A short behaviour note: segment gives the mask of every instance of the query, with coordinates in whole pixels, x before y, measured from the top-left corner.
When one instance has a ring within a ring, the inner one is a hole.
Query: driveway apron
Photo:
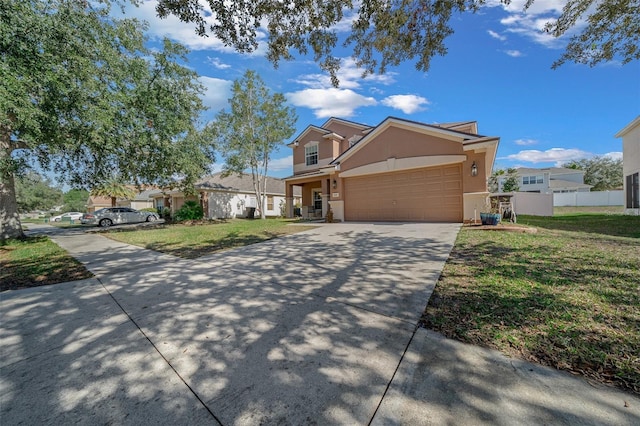
[[[8,294],[2,298],[1,314],[16,321],[3,324],[2,338],[14,345],[6,350],[1,397],[4,418],[26,421],[39,420],[62,424],[74,419],[85,423],[91,418],[121,423],[154,423],[161,417],[168,421],[188,411],[182,423],[203,420],[224,424],[366,424],[372,419],[397,368],[460,227],[455,224],[335,224],[194,260],[180,259],[79,232],[52,234],[53,239],[96,274],[96,279]],[[43,370],[47,373],[32,372],[24,383],[20,378],[26,369]],[[19,397],[35,390],[39,403]],[[27,331],[19,329],[26,314],[29,321]],[[69,377],[69,386],[61,386],[60,377]],[[120,376],[111,384],[108,375]],[[39,413],[38,403],[49,412]],[[139,375],[140,383],[128,379]]]
[[[86,265],[97,277],[84,281],[3,294],[0,302],[2,358],[0,389],[0,419],[24,423],[211,424],[236,425],[273,424],[427,424],[431,423],[506,424],[511,415],[503,418],[483,406],[496,401],[483,395],[495,396],[490,366],[502,363],[466,357],[470,352],[416,327],[459,230],[458,224],[346,224],[325,224],[312,230],[190,261],[112,241],[100,236],[78,233],[52,235],[53,239]],[[467,386],[464,377],[478,377],[469,393],[481,398],[477,406],[450,386]],[[487,374],[465,376],[462,371],[478,367],[486,369]],[[437,396],[441,389],[459,398]],[[455,371],[458,382],[446,372]],[[621,417],[621,425],[633,417]],[[617,393],[610,404],[618,403]]]

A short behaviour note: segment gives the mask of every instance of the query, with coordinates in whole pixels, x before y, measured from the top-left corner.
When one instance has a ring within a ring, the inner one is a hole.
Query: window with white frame
[[[314,145],[310,145],[305,147],[305,153],[306,165],[308,166],[318,164],[318,146],[319,145],[315,144]]]
[[[524,176],[523,179],[523,185],[543,184],[543,176]]]

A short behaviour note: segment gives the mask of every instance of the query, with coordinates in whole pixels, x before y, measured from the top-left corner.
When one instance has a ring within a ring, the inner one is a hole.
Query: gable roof
[[[224,177],[222,172],[220,172],[206,177],[196,182],[195,187],[201,190],[208,190],[224,192],[241,192],[254,193],[254,189],[251,175],[242,173],[242,175],[234,174]],[[285,195],[285,182],[278,178],[266,176],[266,191],[267,195]],[[300,196],[301,192],[300,187],[298,191],[297,195],[294,187],[294,196]]]
[[[434,125],[390,116],[376,126],[361,139],[333,160],[329,165],[335,165],[348,158],[376,137],[381,132],[391,126],[409,128],[414,131],[435,135],[447,139],[460,142],[464,144],[466,143],[494,141],[499,138],[489,137],[463,132],[456,130],[450,129],[441,125]],[[453,123],[458,125],[461,123]]]
[[[587,184],[559,179],[551,179],[549,182],[549,188],[554,189],[569,189],[592,188],[593,186]]]
[[[580,169],[576,169],[560,167],[536,168],[530,168],[523,167],[515,169],[518,174],[527,173],[540,173],[549,172],[551,176],[555,175],[568,174],[580,173],[585,174],[585,171]]]
[[[105,205],[110,207],[111,205],[111,199],[110,197],[98,196],[91,196],[91,194],[88,198],[87,202],[87,206],[98,206]]]
[[[368,129],[372,127],[372,126],[361,123],[359,123],[352,121],[336,117],[331,117],[320,127],[325,128],[327,128],[332,122],[336,122],[343,123],[349,126],[353,127],[357,127],[363,129]]]
[[[628,133],[634,129],[635,127],[640,126],[640,115],[639,115],[622,129],[617,133],[615,135],[616,138],[620,138],[625,136]]]
[[[332,131],[326,129],[318,126],[313,125],[309,125],[286,146],[292,147],[294,145],[308,133],[312,131],[316,131],[322,134],[323,136],[332,133]]]

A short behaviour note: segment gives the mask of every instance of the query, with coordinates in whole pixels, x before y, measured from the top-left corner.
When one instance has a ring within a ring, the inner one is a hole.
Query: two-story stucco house
[[[593,186],[584,183],[584,179],[585,171],[576,169],[557,167],[549,168],[517,168],[516,170],[519,183],[519,190],[522,192],[530,192],[550,194],[555,193],[578,192],[589,192]],[[499,192],[502,192],[502,187],[506,179],[502,177],[499,181]]]
[[[288,145],[293,151],[293,175],[286,178],[287,216],[292,217],[294,188],[300,187],[302,191],[302,216],[325,217],[330,207],[335,219],[350,221],[425,221],[458,222],[470,219],[484,209],[488,193],[487,184],[495,159],[499,138],[479,135],[476,121],[441,124],[427,124],[389,116],[375,127],[332,117],[320,126],[310,125]]]
[[[623,139],[623,170],[624,182],[625,204],[625,213],[629,214],[640,215],[640,116],[639,116],[617,133],[615,137]]]

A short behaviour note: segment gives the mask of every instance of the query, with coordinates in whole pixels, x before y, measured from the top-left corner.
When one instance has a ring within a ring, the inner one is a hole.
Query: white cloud
[[[207,63],[208,63],[218,69],[224,70],[225,69],[231,68],[231,65],[223,63],[219,58],[215,57],[207,57]]]
[[[325,118],[333,116],[345,117],[351,117],[357,108],[365,106],[373,106],[378,103],[374,98],[363,96],[349,89],[327,88],[329,89],[306,89],[295,92],[286,93],[286,96],[293,105],[300,107],[306,107],[312,109],[317,118]]]
[[[503,41],[507,40],[507,37],[499,34],[497,32],[490,30],[487,31],[490,36],[498,40]]]
[[[623,158],[623,153],[621,152],[611,152],[601,155],[604,157],[610,158],[613,160],[622,160]]]
[[[582,20],[579,20],[573,28],[560,38],[556,38],[543,31],[546,23],[555,21],[560,15],[567,0],[535,0],[525,12],[524,7],[528,0],[514,0],[506,4],[500,0],[490,0],[486,3],[488,7],[500,7],[509,15],[499,21],[505,26],[507,32],[520,35],[548,48],[559,48],[565,45],[567,38],[583,28],[586,23],[584,19],[593,7],[584,15]],[[490,30],[490,35],[494,36]]]
[[[505,53],[510,56],[513,57],[519,57],[523,55],[519,50],[506,50]]]
[[[500,159],[522,161],[532,163],[554,163],[558,166],[566,162],[573,160],[578,160],[584,158],[590,157],[594,154],[577,149],[552,148],[545,151],[535,150],[524,150],[514,154],[499,158]]]
[[[203,103],[215,112],[228,106],[228,100],[231,96],[231,89],[232,83],[231,81],[215,78],[204,76],[200,76],[199,79],[201,83],[205,86],[206,90],[203,97]]]
[[[359,88],[363,82],[372,83],[379,83],[385,85],[389,85],[394,83],[396,73],[388,72],[383,75],[372,74],[362,78],[364,69],[357,67],[354,58],[342,58],[340,68],[337,74],[340,84],[340,88],[347,89],[352,89]],[[325,89],[333,87],[331,82],[330,75],[318,73],[316,74],[307,74],[299,76],[293,81],[313,89]]]
[[[423,106],[429,105],[431,103],[425,98],[420,96],[414,95],[392,95],[382,100],[381,103],[386,106],[403,111],[406,114],[411,114],[415,112],[420,111],[425,109]]]
[[[235,52],[234,48],[229,46],[225,46],[223,42],[218,39],[211,34],[207,36],[199,36],[195,30],[195,25],[183,22],[176,16],[170,15],[163,19],[158,18],[156,10],[157,0],[142,0],[138,7],[132,5],[128,5],[125,10],[127,18],[135,18],[149,22],[149,29],[147,32],[151,38],[158,39],[165,37],[178,42],[193,50],[212,50],[224,52]],[[251,55],[263,55],[266,51],[266,32],[258,30],[258,39],[259,45],[257,50],[251,53]],[[210,8],[207,2],[198,3],[204,8],[203,12],[208,18],[205,20],[211,23],[214,22]]]
[[[292,168],[293,160],[293,156],[289,154],[289,156],[277,159],[272,159],[269,164],[268,168],[269,172],[287,170]]]
[[[538,141],[533,139],[519,139],[514,141],[515,144],[521,146],[535,145],[538,144]]]

